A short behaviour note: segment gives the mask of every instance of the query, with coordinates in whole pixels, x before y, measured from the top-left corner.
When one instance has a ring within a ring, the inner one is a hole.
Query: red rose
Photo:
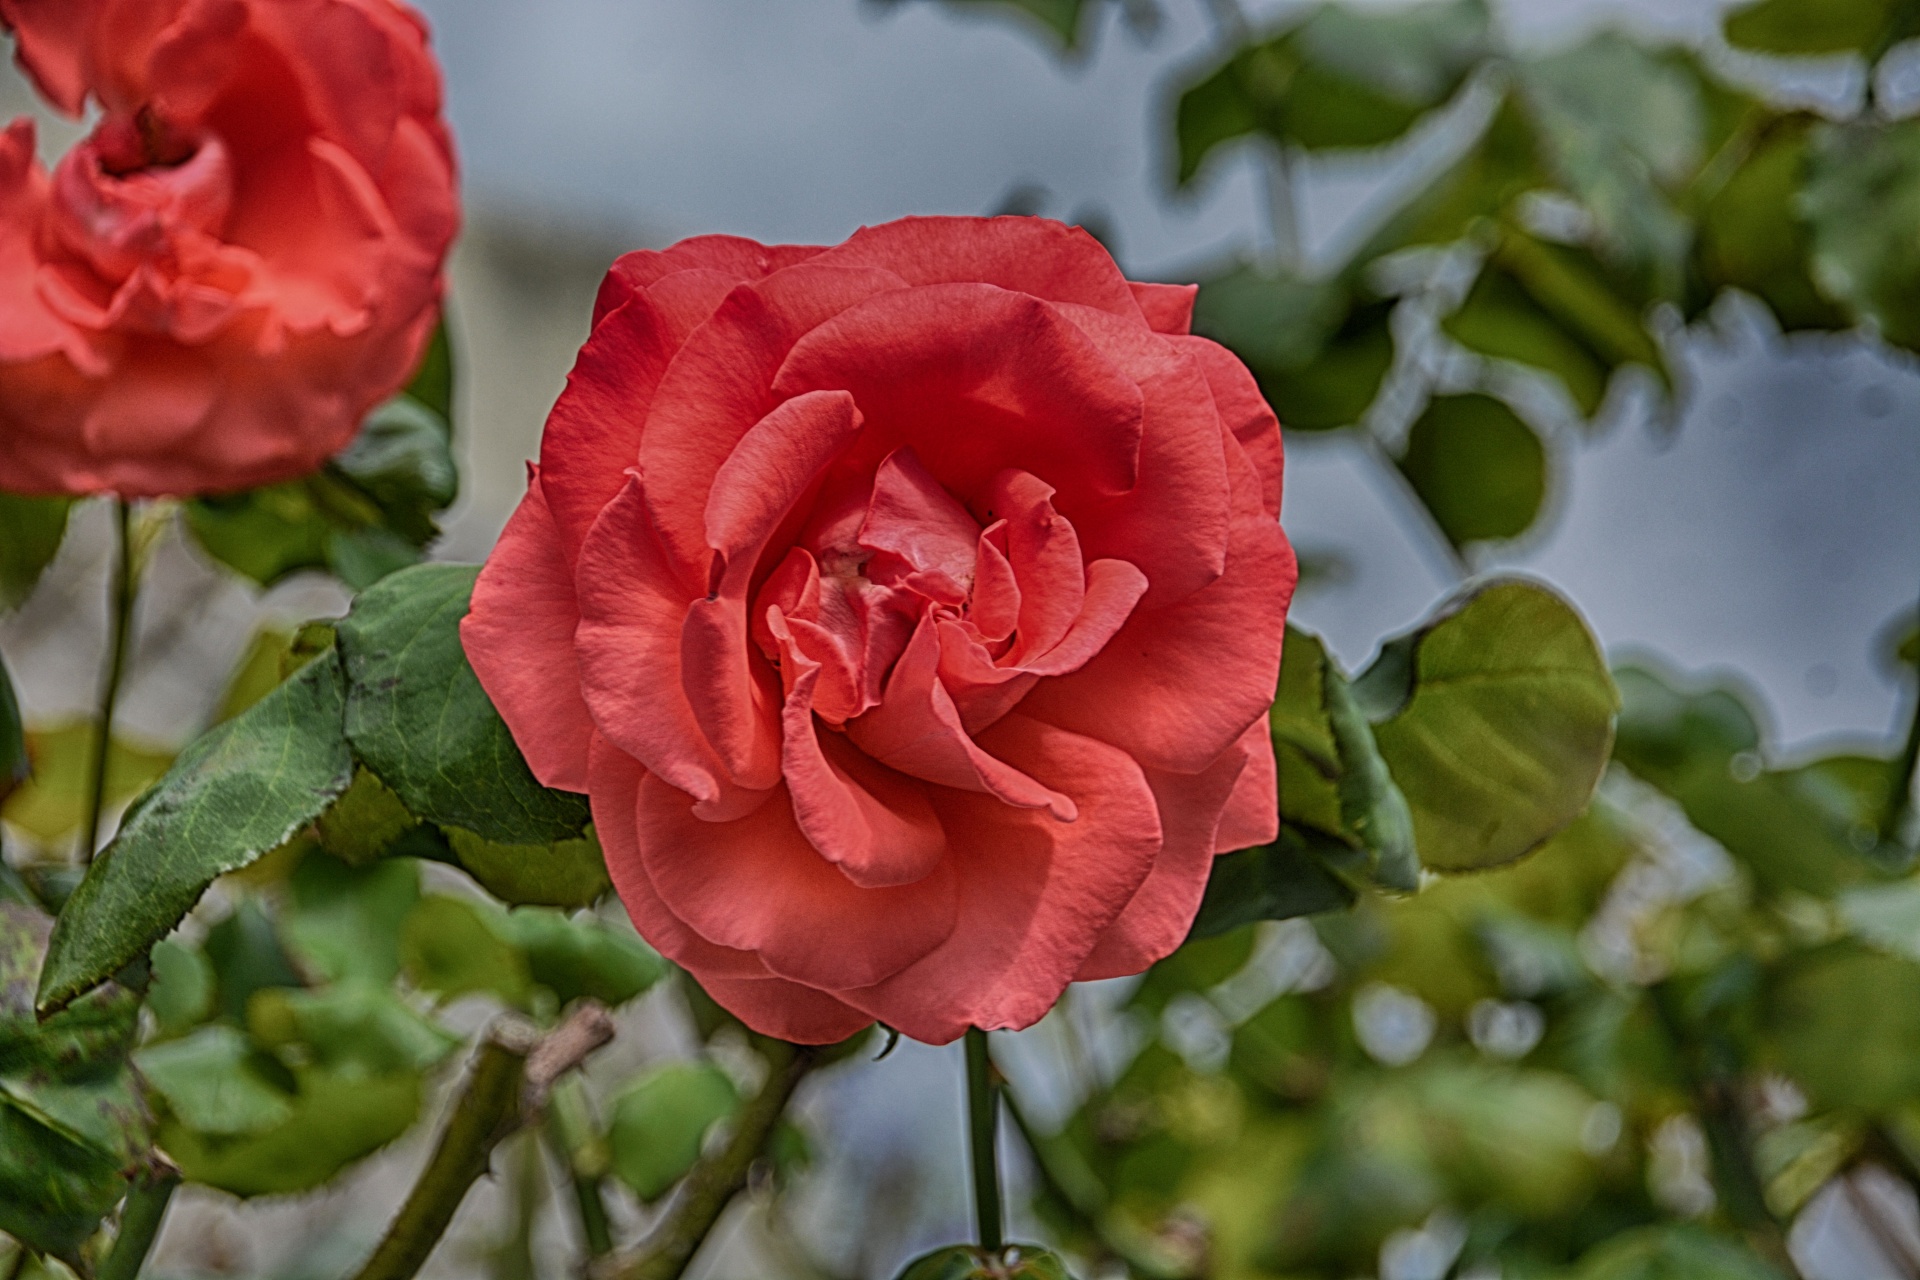
[[[458,222],[452,150],[440,113],[440,81],[421,19],[393,0],[0,0],[0,18],[16,35],[18,60],[56,106],[77,116],[90,96],[102,111],[98,127],[48,174],[36,163],[32,121],[20,119],[0,136],[0,488],[24,492],[187,494],[245,488],[306,473],[348,444],[368,409],[399,389],[418,360],[437,318],[442,262]]]
[[[709,237],[621,258],[600,289],[594,329],[550,418],[530,490],[481,576],[462,632],[472,664],[544,783],[588,793],[614,882],[642,934],[755,1029],[799,1041],[835,1041],[876,1018],[927,1042],[1034,1023],[1072,980],[1136,973],[1176,948],[1190,927],[1215,853],[1272,839],[1276,824],[1274,761],[1266,725],[1296,566],[1279,524],[1280,430],[1245,369],[1218,345],[1186,334],[1193,289],[1129,283],[1091,236],[1042,219],[911,219],[865,230],[828,251]]]

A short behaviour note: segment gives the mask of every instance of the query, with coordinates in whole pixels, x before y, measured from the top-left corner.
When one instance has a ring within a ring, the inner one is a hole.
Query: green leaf
[[[246,898],[233,912],[210,928],[203,950],[214,972],[217,1013],[236,1023],[243,1023],[253,994],[261,990],[279,987],[299,987],[303,981],[283,947],[274,921],[254,898]]]
[[[16,608],[26,600],[59,550],[65,534],[73,499],[65,497],[33,497],[0,492],[0,613]]]
[[[30,767],[22,717],[8,669],[0,655],[0,802],[5,802],[15,788],[29,777]]]
[[[180,921],[216,876],[241,868],[288,840],[349,786],[352,760],[340,731],[344,693],[339,664],[331,655],[316,661],[246,713],[212,730],[187,748],[166,775],[132,807],[115,839],[92,865],[55,928],[39,996],[41,1009],[57,1009],[144,953]]]
[[[259,1061],[262,1056],[241,1031],[226,1025],[206,1026],[186,1038],[149,1046],[134,1056],[146,1082],[163,1098],[172,1116],[186,1127],[208,1136],[233,1136],[259,1133],[285,1123],[293,1114],[291,1098]]]
[[[1317,848],[1336,858],[1342,851],[1333,838],[1288,824],[1274,844],[1217,856],[1212,864],[1205,894],[1188,935],[1190,939],[1210,938],[1259,920],[1291,918],[1350,907],[1357,893],[1328,869],[1325,860],[1312,852]]]
[[[506,915],[505,932],[524,953],[533,980],[552,991],[561,1007],[580,998],[594,998],[613,1008],[644,992],[667,975],[669,965],[630,930],[585,915],[571,919],[556,910],[525,906]]]
[[[1072,1280],[1064,1262],[1054,1253],[1038,1245],[1017,1244],[1006,1247],[996,1256],[974,1246],[949,1246],[921,1256],[908,1263],[896,1280]]]
[[[1418,889],[1420,864],[1416,851],[1413,819],[1407,802],[1380,753],[1374,733],[1342,674],[1330,660],[1323,668],[1324,701],[1339,760],[1340,774],[1337,783],[1342,827],[1369,856],[1369,874],[1379,884],[1405,893]]]
[[[291,1114],[285,1123],[257,1134],[229,1137],[203,1134],[174,1121],[162,1122],[158,1140],[190,1181],[242,1196],[297,1194],[323,1184],[351,1164],[404,1135],[412,1126],[420,1111],[421,1078],[412,1071],[373,1076],[357,1070],[346,1074],[316,1067],[295,1067]]]
[[[253,1039],[264,1047],[282,1051],[297,1046],[294,1061],[309,1061],[346,1076],[361,1074],[378,1078],[400,1073],[420,1072],[443,1061],[462,1041],[421,1016],[388,989],[348,981],[318,991],[278,987],[260,989],[248,1002],[246,1022]]]
[[[614,1173],[644,1201],[656,1200],[680,1180],[697,1161],[705,1135],[712,1126],[732,1113],[739,1096],[726,1074],[710,1064],[680,1062],[657,1067],[624,1091],[614,1103],[608,1137]]]
[[[1671,381],[1662,353],[1642,323],[1638,305],[1611,282],[1598,262],[1588,253],[1509,232],[1459,309],[1443,321],[1443,329],[1459,343],[1484,355],[1526,364],[1558,378],[1579,410],[1591,418],[1601,407],[1611,373],[1622,364],[1641,363],[1668,385]]]
[[[423,897],[408,915],[399,940],[402,969],[413,986],[449,1000],[476,993],[492,994],[511,1006],[526,1002],[532,982],[525,955],[504,937],[505,921],[495,920],[497,910],[445,895]]]
[[[1604,31],[1570,50],[1521,64],[1520,84],[1532,111],[1547,166],[1592,222],[1591,245],[1610,266],[1636,282],[1643,303],[1655,297],[1677,301],[1692,230],[1676,200],[1750,100],[1715,83],[1691,54],[1677,49],[1658,50],[1615,31]]]
[[[1720,289],[1733,288],[1752,294],[1771,308],[1782,330],[1837,330],[1851,326],[1849,315],[1821,293],[1812,273],[1813,232],[1801,209],[1800,199],[1816,117],[1804,113],[1774,119],[1737,167],[1700,207],[1695,251],[1696,293],[1689,306],[1690,315],[1703,311]]]
[[[1742,1243],[1689,1224],[1663,1224],[1626,1231],[1607,1240],[1587,1252],[1572,1275],[1573,1280],[1788,1280],[1783,1273],[1748,1250]]]
[[[400,858],[357,867],[317,851],[303,858],[289,881],[290,901],[280,920],[280,933],[290,953],[311,973],[332,982],[357,981],[385,986],[400,972],[400,929],[421,895],[418,863]]]
[[[1818,1105],[1884,1112],[1920,1096],[1920,1057],[1912,1049],[1920,1039],[1920,963],[1845,942],[1795,956],[1775,979],[1767,1006],[1767,1032],[1778,1064]]]
[[[209,1018],[214,1010],[216,981],[212,966],[201,950],[171,939],[164,939],[154,946],[150,958],[152,979],[146,998],[146,1006],[153,1014],[162,1036],[181,1036]]]
[[[94,729],[89,720],[45,726],[26,733],[27,752],[33,777],[7,797],[3,813],[6,819],[49,846],[76,834],[87,817]],[[117,736],[110,744],[104,802],[109,807],[126,802],[164,774],[173,760],[173,753],[142,747]]]
[[[408,391],[375,408],[347,448],[318,471],[301,479],[240,493],[198,499],[186,505],[186,525],[210,557],[268,587],[301,569],[330,570],[356,590],[419,561],[423,549],[440,534],[435,518],[458,496],[458,475],[451,448],[452,366],[444,323],[437,329]]]
[[[433,516],[453,503],[458,493],[458,474],[452,455],[448,419],[407,395],[387,402],[372,413],[350,446],[332,463],[384,512],[383,526],[416,547],[424,545],[439,534]]]
[[[1736,47],[1780,55],[1799,56],[1859,51],[1875,59],[1896,43],[1920,33],[1920,7],[1909,0],[1819,0],[1818,4],[1799,0],[1764,0],[1737,8],[1725,17],[1723,28],[1728,43]]]
[[[1920,217],[1920,120],[1820,126],[1812,133],[1799,209],[1812,230],[1812,271],[1822,293],[1876,326],[1888,343],[1920,351],[1920,244],[1910,232]]]
[[[358,758],[396,792],[411,813],[445,827],[457,827],[502,844],[541,844],[578,838],[589,820],[584,797],[546,789],[537,783],[467,662],[458,634],[477,572],[474,567],[436,564],[402,570],[364,592],[337,630],[347,677],[346,731]]]
[[[125,1192],[124,1175],[149,1147],[148,1125],[126,1060],[137,1030],[138,997],[116,984],[105,985],[44,1022],[36,1021],[32,996],[53,922],[34,908],[0,902],[0,1229],[38,1250],[69,1258]]]
[[[1403,640],[1413,680],[1406,704],[1374,725],[1378,748],[1411,808],[1421,863],[1437,871],[1482,870],[1521,858],[1570,824],[1585,809],[1607,763],[1619,698],[1590,632],[1574,610],[1546,587],[1509,580],[1484,586]]]
[[[444,831],[461,865],[489,892],[509,904],[575,908],[589,906],[613,890],[601,847],[590,829],[583,837],[541,845],[497,844],[454,826]]]
[[[1310,149],[1366,148],[1391,143],[1457,90],[1471,71],[1491,51],[1488,13],[1481,0],[1422,4],[1390,13],[1357,12],[1343,5],[1321,5],[1302,25],[1265,41],[1241,47],[1227,61],[1182,92],[1175,108],[1179,182],[1189,182],[1215,146],[1254,132]]]
[[[1624,700],[1615,758],[1633,773],[1679,802],[1690,822],[1741,861],[1768,891],[1791,889],[1826,897],[1867,876],[1871,869],[1851,840],[1854,815],[1834,805],[1832,789],[1804,771],[1769,771],[1762,768],[1760,733],[1743,696],[1725,687],[1683,684],[1642,668],[1624,668],[1616,676]]]
[[[1233,349],[1255,375],[1266,397],[1288,430],[1325,430],[1351,425],[1368,409],[1392,364],[1394,351],[1389,322],[1393,303],[1367,298],[1359,288],[1341,280],[1309,280],[1243,266],[1203,283],[1195,305],[1194,331]]]
[[[1481,136],[1459,159],[1387,217],[1355,257],[1361,263],[1410,247],[1450,244],[1461,239],[1481,220],[1499,216],[1521,194],[1549,184],[1538,134],[1526,104],[1511,92],[1502,100]]]
[[[1397,464],[1448,540],[1457,547],[1473,541],[1513,538],[1526,531],[1539,514],[1546,492],[1546,453],[1535,432],[1503,402],[1481,394],[1434,396],[1413,426]]]
[[[369,771],[357,768],[352,785],[318,820],[317,831],[323,849],[351,865],[361,865],[384,855],[399,839],[419,826],[421,821],[408,811],[395,793]]]

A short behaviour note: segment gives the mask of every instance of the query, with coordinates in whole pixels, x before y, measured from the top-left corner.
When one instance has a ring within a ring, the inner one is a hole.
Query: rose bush
[[[77,116],[90,98],[100,109],[99,125],[48,174],[36,161],[33,122],[18,119],[0,137],[0,489],[46,493],[194,494],[245,488],[306,473],[347,444],[369,408],[398,390],[416,363],[437,319],[442,263],[458,222],[452,148],[440,115],[441,85],[422,20],[392,0],[0,0],[0,17],[16,36],[18,60],[57,108]]]
[[[1086,233],[1041,219],[911,219],[866,230],[830,250],[707,237],[619,259],[600,288],[592,333],[550,418],[528,492],[481,576],[462,634],[472,664],[543,783],[587,793],[616,887],[642,934],[755,1029],[798,1041],[836,1041],[876,1018],[926,1042],[1036,1022],[1072,980],[1135,973],[1174,950],[1188,932],[1215,853],[1274,838],[1275,763],[1266,726],[1296,566],[1278,522],[1282,457],[1278,424],[1237,359],[1187,331],[1192,289],[1131,283]]]

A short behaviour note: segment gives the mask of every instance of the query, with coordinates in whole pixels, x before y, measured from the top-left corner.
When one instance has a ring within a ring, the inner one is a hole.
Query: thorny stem
[[[506,1024],[483,1039],[464,1089],[455,1103],[438,1145],[381,1242],[357,1275],[357,1280],[411,1280],[433,1251],[472,1184],[486,1171],[492,1150],[516,1125],[530,1039],[516,1024]]]
[[[761,1157],[799,1083],[823,1060],[819,1049],[776,1041],[761,1041],[771,1062],[768,1080],[737,1114],[732,1132],[722,1149],[703,1159],[689,1173],[667,1218],[640,1249],[629,1254],[609,1256],[587,1270],[592,1280],[679,1280],[732,1200],[747,1185],[754,1165]]]
[[[525,1022],[507,1017],[496,1023],[482,1040],[463,1091],[455,1101],[436,1148],[379,1245],[359,1272],[355,1280],[411,1280],[434,1250],[473,1183],[486,1172],[493,1149],[503,1139],[543,1109],[553,1083],[613,1037],[612,1023],[604,1007],[589,1001],[580,1003],[561,1025],[541,1040]]]
[[[169,1163],[162,1161],[136,1179],[123,1206],[118,1236],[96,1274],[96,1280],[136,1280],[163,1223],[172,1194],[181,1181],[181,1173]]]
[[[91,747],[86,827],[79,860],[83,863],[90,862],[97,849],[103,813],[112,740],[112,728],[127,657],[133,608],[137,589],[137,576],[130,530],[131,512],[127,498],[115,497],[116,554],[109,608],[110,636],[108,658],[100,692],[99,712]]]
[[[978,1242],[983,1250],[997,1254],[1003,1247],[1003,1219],[997,1150],[998,1094],[986,1031],[969,1027],[965,1036],[970,1148]]]

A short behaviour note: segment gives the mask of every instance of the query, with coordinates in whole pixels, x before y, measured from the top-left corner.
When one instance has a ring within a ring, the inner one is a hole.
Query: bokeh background
[[[1195,191],[1173,192],[1169,83],[1219,47],[1204,0],[1163,0],[1157,25],[1108,4],[1087,46],[1069,57],[1005,19],[920,0],[418,0],[433,25],[464,169],[469,217],[451,272],[463,491],[437,555],[481,560],[519,497],[545,414],[584,335],[593,287],[617,252],[713,231],[777,242],[835,242],[860,225],[918,213],[1038,212],[1094,227],[1134,277],[1180,281],[1273,249],[1260,161],[1243,153],[1214,166]],[[1542,576],[1577,601],[1611,655],[1648,654],[1681,669],[1732,672],[1755,686],[1788,757],[1839,737],[1881,745],[1896,731],[1902,695],[1881,655],[1886,629],[1920,590],[1920,377],[1908,361],[1837,340],[1786,340],[1737,307],[1683,346],[1681,397],[1670,410],[1621,387],[1592,428],[1556,430],[1549,447],[1565,455],[1545,521],[1478,564]],[[905,1046],[885,1062],[840,1075],[809,1104],[833,1142],[806,1211],[823,1239],[855,1222],[864,1239],[834,1246],[868,1275],[964,1228],[957,1051]],[[1417,622],[1455,583],[1405,503],[1344,438],[1291,438],[1283,521],[1318,568],[1296,611],[1351,668],[1363,665],[1375,640]],[[342,608],[345,596],[315,578],[257,595],[175,546],[162,547],[124,707],[136,733],[177,745],[206,720],[209,696],[262,619],[293,621]],[[327,1274],[359,1247],[334,1228],[380,1210],[420,1157],[403,1146],[313,1206],[196,1202],[171,1225],[159,1261],[178,1270],[290,1275]],[[98,661],[105,523],[91,511],[34,601],[0,626],[30,716],[84,711]],[[1507,0],[1492,7],[1521,45],[1557,48],[1608,22],[1708,46],[1718,66],[1815,105],[1859,94],[1858,75],[1837,63],[1780,75],[1719,46],[1717,0]],[[1418,161],[1418,141],[1381,159],[1311,161],[1295,172],[1307,260],[1333,254]],[[706,1264],[711,1275],[804,1274],[745,1227]],[[670,1019],[641,1010],[637,1054],[674,1054]],[[0,116],[40,112],[12,71],[0,78]],[[483,1237],[502,1202],[477,1195],[462,1215]],[[481,1259],[444,1249],[436,1273],[468,1273]],[[64,149],[74,132],[54,122],[42,130],[49,155]],[[850,1189],[877,1186],[893,1201],[853,1204]],[[1011,1058],[1051,1052],[1045,1031]],[[1256,23],[1289,6],[1246,3]],[[1836,1278],[1859,1262],[1838,1245]]]

